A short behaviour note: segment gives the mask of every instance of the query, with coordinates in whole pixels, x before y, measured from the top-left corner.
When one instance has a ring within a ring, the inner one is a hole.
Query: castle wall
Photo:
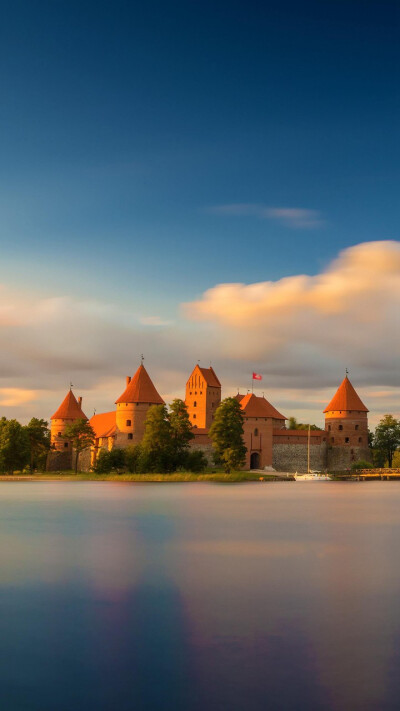
[[[360,460],[372,461],[372,458],[370,449],[365,447],[352,447],[348,445],[344,446],[329,446],[327,461],[327,467],[329,471],[342,471],[351,468],[352,464]]]
[[[280,443],[273,443],[273,449],[272,466],[276,471],[299,472],[306,472],[308,467],[308,448],[307,441],[300,442],[284,441]],[[325,470],[327,466],[327,442],[322,442],[310,445],[310,469],[321,471]]]
[[[201,450],[207,459],[208,465],[210,466],[214,466],[213,452],[214,452],[211,441],[206,435],[202,435],[198,436],[195,436],[195,439],[191,440],[188,447],[192,450]]]
[[[66,471],[72,469],[72,448],[68,451],[50,450],[50,451],[47,457],[46,466],[46,471]]]

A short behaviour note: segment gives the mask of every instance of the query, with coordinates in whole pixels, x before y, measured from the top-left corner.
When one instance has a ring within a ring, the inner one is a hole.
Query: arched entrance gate
[[[258,452],[252,452],[250,458],[250,469],[259,469],[260,467],[260,456]]]

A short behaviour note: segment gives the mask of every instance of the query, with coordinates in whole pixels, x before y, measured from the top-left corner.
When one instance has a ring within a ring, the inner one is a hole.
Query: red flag
[[[256,380],[261,381],[262,379],[262,375],[257,373],[253,372],[252,377],[253,380]]]

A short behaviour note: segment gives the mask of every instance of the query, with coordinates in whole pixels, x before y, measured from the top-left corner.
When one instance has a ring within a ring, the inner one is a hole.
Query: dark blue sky
[[[1,3],[0,32],[0,233],[2,245],[0,280],[65,293],[71,290],[117,300],[143,298],[145,312],[167,314],[180,302],[191,299],[218,282],[267,280],[298,273],[317,273],[345,246],[371,240],[398,239],[399,149],[399,5],[395,2],[216,2],[79,2],[69,1],[36,2],[15,0]]]

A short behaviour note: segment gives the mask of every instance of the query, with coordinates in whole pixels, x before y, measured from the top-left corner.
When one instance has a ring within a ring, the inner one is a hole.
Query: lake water
[[[248,484],[135,484],[90,482],[4,483],[0,483],[0,711],[156,711],[256,711],[270,709],[398,710],[400,703],[400,482],[355,483],[347,482]]]

